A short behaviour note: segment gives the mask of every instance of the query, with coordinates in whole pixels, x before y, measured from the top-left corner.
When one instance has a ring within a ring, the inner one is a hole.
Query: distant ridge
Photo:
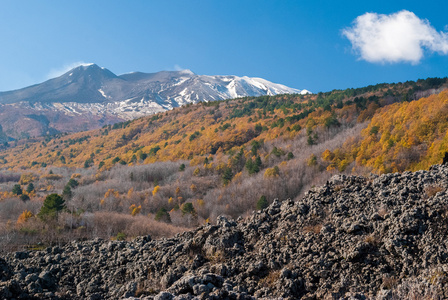
[[[153,73],[134,72],[117,76],[106,68],[102,68],[95,64],[85,64],[77,67],[56,78],[51,79],[39,84],[12,91],[0,92],[0,103],[7,104],[22,102],[37,103],[64,103],[68,102],[83,103],[99,103],[123,101],[128,100],[154,102],[166,109],[189,103],[195,103],[201,101],[210,101],[241,97],[297,93],[302,94],[311,93],[306,90],[300,90],[271,82],[261,78],[241,77],[229,75],[225,76],[219,76],[197,75],[190,70],[174,71],[164,71]]]
[[[198,75],[189,70],[175,71],[163,71],[155,73],[134,72],[117,76],[112,72],[95,64],[83,64],[71,70],[60,76],[35,85],[12,91],[0,92],[0,123],[7,135],[16,138],[44,135],[51,132],[64,131],[70,132],[91,129],[119,121],[128,120],[163,111],[191,103],[214,101],[241,97],[283,94],[306,94],[311,92],[305,90],[301,90],[274,83],[261,78],[241,77],[231,75],[221,76]],[[41,125],[36,118],[29,118],[25,115],[36,115],[49,121]],[[60,120],[64,120],[65,124],[57,124]]]

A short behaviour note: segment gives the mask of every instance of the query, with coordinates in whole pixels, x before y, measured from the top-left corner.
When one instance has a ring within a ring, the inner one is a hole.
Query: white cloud
[[[412,12],[405,10],[389,15],[371,13],[367,13],[360,16],[355,19],[352,26],[343,30],[342,34],[349,39],[355,52],[360,55],[361,59],[374,63],[389,63],[408,62],[414,64],[418,64],[425,54],[425,49],[434,52],[445,55],[448,55],[448,34],[445,32],[438,32],[430,24],[428,20],[419,18]]]
[[[80,66],[86,66],[91,65],[90,63],[86,63],[82,61],[78,61],[73,63],[67,64],[59,68],[53,69],[50,70],[46,77],[46,79],[50,79],[61,76],[62,75],[66,73],[72,69],[77,67]]]

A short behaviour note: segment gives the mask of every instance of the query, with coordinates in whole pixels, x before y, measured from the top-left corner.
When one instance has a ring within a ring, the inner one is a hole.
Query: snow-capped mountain
[[[117,76],[112,72],[95,64],[86,64],[75,68],[60,76],[36,85],[17,90],[5,92],[0,92],[0,122],[6,134],[13,137],[32,136],[50,133],[56,131],[78,131],[97,127],[108,123],[131,119],[174,108],[189,103],[195,103],[203,101],[212,101],[249,96],[273,95],[291,93],[306,94],[310,91],[296,89],[270,82],[261,78],[230,76],[217,76],[197,75],[189,70],[177,71],[165,71],[154,73],[146,73],[136,72]],[[36,129],[36,122],[42,123],[44,128]],[[66,120],[61,124],[60,119]]]

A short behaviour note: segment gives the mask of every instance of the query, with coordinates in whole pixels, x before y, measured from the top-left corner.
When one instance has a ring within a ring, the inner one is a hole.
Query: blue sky
[[[431,77],[446,77],[448,68],[448,17],[448,1],[290,1],[286,0],[258,1],[245,0],[207,1],[184,0],[174,1],[80,1],[38,1],[0,0],[0,91],[12,90],[44,81],[79,63],[95,63],[119,75],[133,71],[154,72],[163,70],[190,69],[197,74],[252,76],[315,92],[358,87],[385,82],[396,82]],[[375,38],[371,38],[369,23],[377,29]],[[392,33],[401,27],[398,40]]]

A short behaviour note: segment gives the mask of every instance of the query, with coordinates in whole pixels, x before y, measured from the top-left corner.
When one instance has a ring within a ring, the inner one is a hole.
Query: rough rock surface
[[[52,247],[43,251],[11,253],[0,259],[0,298],[93,299],[143,298],[148,299],[253,299],[257,298],[284,299],[390,299],[418,293],[438,299],[448,299],[448,167],[437,165],[426,171],[398,173],[366,178],[353,176],[334,176],[326,185],[311,190],[299,201],[274,201],[267,209],[255,213],[248,218],[235,221],[219,217],[216,225],[203,226],[170,239],[152,240],[149,236],[138,238],[130,242],[96,240],[84,242],[74,242],[61,247]]]

